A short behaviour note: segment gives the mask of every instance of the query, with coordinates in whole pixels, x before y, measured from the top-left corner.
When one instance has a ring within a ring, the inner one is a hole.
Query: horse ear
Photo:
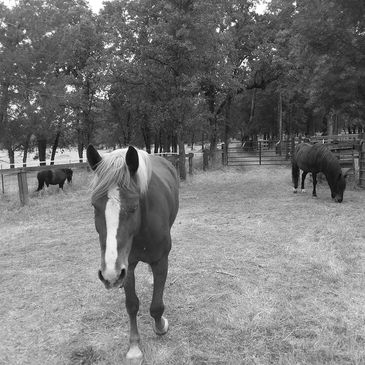
[[[97,165],[101,160],[102,159],[100,155],[94,147],[94,146],[90,144],[87,148],[87,159],[90,166],[93,170],[95,170],[97,166]]]
[[[131,174],[132,176],[136,172],[139,166],[139,159],[137,150],[133,147],[131,146],[130,145],[126,154],[126,163],[128,167]]]

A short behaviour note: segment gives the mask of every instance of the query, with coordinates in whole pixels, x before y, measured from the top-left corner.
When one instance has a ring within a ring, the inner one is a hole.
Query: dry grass
[[[139,322],[146,365],[179,364],[365,364],[365,226],[364,222],[365,192],[354,189],[346,190],[343,204],[332,203],[326,183],[318,185],[318,199],[311,198],[310,193],[292,195],[289,169],[282,167],[254,167],[247,169],[231,169],[198,174],[181,185],[181,208],[173,229],[173,247],[170,258],[170,273],[165,293],[166,313],[171,325],[169,333],[161,338],[154,335],[149,310],[151,292],[144,264],[137,268],[137,286],[141,303]],[[73,186],[67,188],[64,194],[53,191],[41,197],[33,196],[28,207],[21,208],[15,203],[0,199],[1,275],[1,289],[0,310],[2,321],[0,336],[0,364],[121,364],[128,345],[128,322],[122,293],[105,290],[97,278],[99,252],[89,194],[85,187],[86,175],[76,178]]]

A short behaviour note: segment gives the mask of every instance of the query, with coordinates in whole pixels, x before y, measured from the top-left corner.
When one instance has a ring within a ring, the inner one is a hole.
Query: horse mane
[[[101,160],[97,165],[95,171],[96,173],[91,183],[92,197],[92,202],[104,195],[106,195],[110,187],[114,186],[118,186],[121,188],[127,189],[131,187],[131,176],[125,159],[128,148],[124,148],[113,151],[103,156]],[[135,175],[136,181],[136,188],[141,195],[147,192],[148,187],[152,172],[152,169],[150,159],[150,155],[146,152],[142,150],[136,149],[138,153],[139,165]]]
[[[341,169],[340,164],[338,160],[334,154],[323,144],[315,144],[318,153],[318,157],[323,161],[325,162],[326,166],[329,170],[330,171],[337,172],[341,172]]]

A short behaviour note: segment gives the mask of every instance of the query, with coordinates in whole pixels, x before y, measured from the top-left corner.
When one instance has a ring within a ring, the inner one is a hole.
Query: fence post
[[[4,183],[4,176],[5,175],[1,174],[1,178],[2,190],[2,194],[5,194]]]
[[[28,188],[27,178],[26,171],[22,170],[20,170],[17,174],[19,191],[19,195],[21,204],[23,206],[27,204],[28,204],[29,199]]]
[[[259,153],[259,165],[261,165],[262,161],[262,150],[261,141],[258,141]]]
[[[359,185],[364,188],[365,188],[365,140],[361,140],[360,142],[359,157]]]
[[[192,175],[193,173],[193,159],[194,155],[193,153],[189,153],[188,156],[189,173],[189,175]]]

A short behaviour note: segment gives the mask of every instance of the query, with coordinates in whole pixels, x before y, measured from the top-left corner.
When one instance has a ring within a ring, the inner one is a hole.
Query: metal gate
[[[264,165],[286,165],[290,164],[292,152],[293,144],[290,140],[286,141],[260,140],[258,141],[248,141],[243,143],[239,142],[230,143],[227,150],[227,162],[228,166]]]

